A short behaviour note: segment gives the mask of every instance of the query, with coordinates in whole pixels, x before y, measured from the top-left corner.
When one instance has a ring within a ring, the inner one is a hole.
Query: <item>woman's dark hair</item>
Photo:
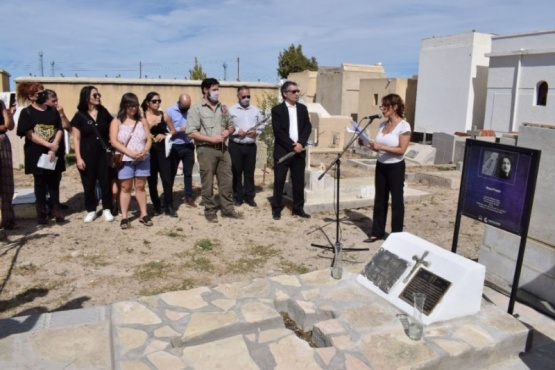
[[[397,105],[397,109],[394,111],[402,118],[406,117],[405,116],[405,105],[402,98],[399,95],[395,94],[388,94],[382,98],[382,105],[384,106],[388,105],[391,106]]]
[[[88,105],[90,101],[90,97],[92,89],[93,90],[99,90],[94,86],[90,85],[86,85],[88,86],[85,86],[81,89],[79,98],[79,102],[77,107],[78,111],[87,112],[88,110]]]
[[[122,96],[118,111],[117,118],[122,122],[124,121],[127,115],[126,110],[129,106],[135,106],[133,105],[139,106],[138,97],[133,93],[128,92]],[[138,122],[141,118],[141,115],[139,109],[137,109],[133,117],[130,117]]]
[[[39,91],[44,90],[43,85],[37,82],[22,82],[17,84],[16,92],[18,101],[21,103],[25,103],[29,101],[29,96],[33,95]]]
[[[148,103],[154,96],[158,96],[160,95],[156,92],[149,92],[141,104],[141,110],[142,108],[143,112],[146,112],[148,108]]]

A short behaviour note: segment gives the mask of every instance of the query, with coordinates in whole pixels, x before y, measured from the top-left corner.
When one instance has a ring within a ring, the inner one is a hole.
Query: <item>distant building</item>
[[[486,55],[490,60],[487,87],[487,100],[484,124],[484,128],[495,130],[499,134],[518,131],[523,122],[555,123],[555,30],[542,31],[496,36],[492,38],[491,52]]]
[[[425,133],[443,132],[451,134],[457,132],[465,132],[475,127],[479,129],[483,128],[483,123],[485,108],[489,59],[486,54],[490,52],[492,35],[474,32],[462,34],[424,39],[420,50],[418,80],[414,131]]]

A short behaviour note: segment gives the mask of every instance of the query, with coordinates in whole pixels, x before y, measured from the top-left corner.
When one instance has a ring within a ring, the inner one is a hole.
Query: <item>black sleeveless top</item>
[[[166,122],[164,120],[164,116],[162,113],[161,121],[155,126],[150,128],[152,129],[150,130],[152,135],[155,136],[159,134],[163,134],[164,135],[168,133],[167,126]]]

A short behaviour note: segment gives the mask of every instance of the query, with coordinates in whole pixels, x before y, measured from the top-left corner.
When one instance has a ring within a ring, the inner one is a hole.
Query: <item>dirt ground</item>
[[[202,206],[194,209],[181,204],[177,208],[178,218],[163,216],[153,217],[154,226],[146,227],[138,222],[138,207],[133,200],[131,209],[136,211],[129,230],[123,231],[119,228],[120,215],[110,224],[100,218],[89,224],[84,224],[83,193],[76,166],[70,166],[63,176],[61,187],[61,200],[69,206],[66,223],[61,225],[50,222],[48,226],[38,227],[35,220],[17,220],[16,230],[0,230],[0,318],[109,304],[142,296],[202,286],[210,286],[253,278],[285,274],[298,274],[330,267],[332,252],[311,245],[325,245],[336,240],[336,215],[332,212],[314,213],[309,220],[294,218],[286,208],[280,221],[272,220],[270,204],[272,175],[267,173],[264,186],[262,177],[257,178],[257,209],[244,204],[236,209],[244,214],[244,220],[219,219],[219,224],[208,224],[204,218]],[[409,187],[432,193],[433,199],[406,204],[405,230],[447,249],[451,248],[459,190],[436,187],[420,183],[406,183]],[[340,211],[340,240],[344,248],[371,248],[367,251],[345,253],[345,267],[352,271],[361,271],[382,243],[362,244],[370,230],[372,207]],[[472,259],[477,258],[484,225],[463,217],[459,236],[458,253]],[[17,188],[32,187],[32,177],[15,170]],[[173,199],[180,200],[183,195],[183,179],[177,178]],[[342,177],[360,176],[368,174],[342,168]],[[313,158],[313,163],[329,163],[327,157]],[[196,185],[197,196],[201,190]]]

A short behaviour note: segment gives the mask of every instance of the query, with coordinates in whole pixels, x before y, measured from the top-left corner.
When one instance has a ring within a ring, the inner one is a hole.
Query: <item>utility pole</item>
[[[226,81],[227,75],[227,69],[228,65],[224,62],[223,65],[224,72],[224,76],[223,80]]]
[[[237,57],[237,81],[240,81],[240,59],[241,58]]]
[[[43,52],[41,51],[39,51],[39,58],[41,74],[41,77],[44,77],[43,59]]]
[[[142,62],[139,62],[139,79],[142,79]]]
[[[55,75],[55,63],[53,60],[51,63],[51,76],[54,77]]]

